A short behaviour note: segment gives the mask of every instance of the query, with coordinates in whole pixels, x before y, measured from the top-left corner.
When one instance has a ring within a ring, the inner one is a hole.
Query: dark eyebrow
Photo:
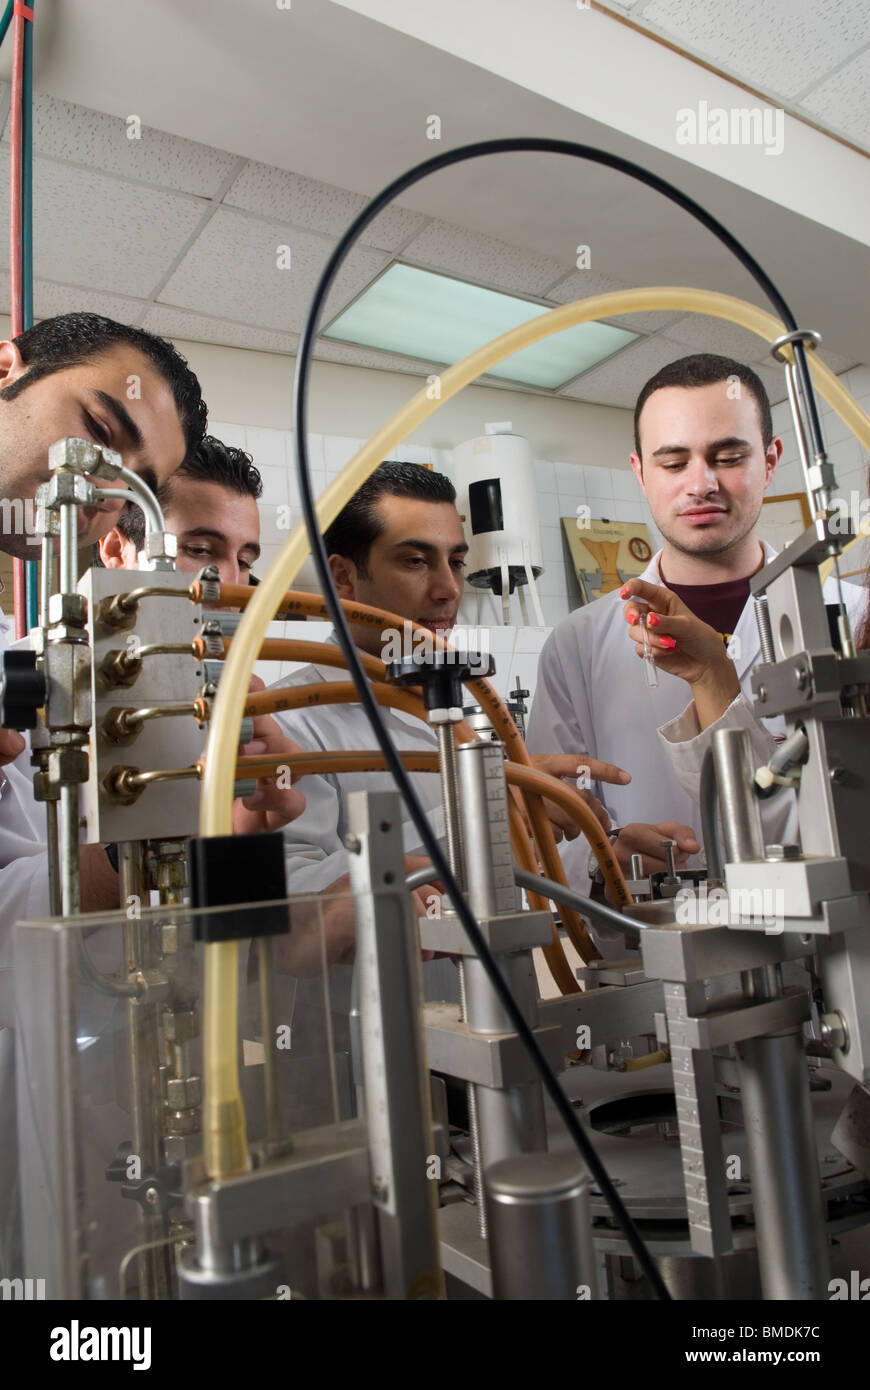
[[[159,486],[156,474],[154,470],[149,464],[135,471],[140,478],[159,499]]]
[[[438,548],[434,543],[412,538],[410,538],[396,543],[391,549],[396,550],[407,547],[418,549],[428,554],[432,554],[437,553]],[[467,543],[463,542],[458,544],[451,549],[451,554],[467,553],[469,547]]]
[[[727,447],[752,447],[751,441],[737,437],[723,437],[723,438],[713,441],[706,446],[708,453]],[[675,444],[663,446],[653,452],[652,457],[690,452],[689,446]]]
[[[116,422],[134,448],[142,449],[143,444],[143,438],[139,428],[121,401],[103,390],[95,389],[94,394],[100,402],[114,417]]]
[[[202,538],[211,538],[222,542],[226,544],[228,539],[225,534],[214,528],[201,527],[187,529],[179,534],[179,539]],[[248,541],[242,543],[239,549],[253,552],[254,560],[260,557],[261,546],[255,541]]]

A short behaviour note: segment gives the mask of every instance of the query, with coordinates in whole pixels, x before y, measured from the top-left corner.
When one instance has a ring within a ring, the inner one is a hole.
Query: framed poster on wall
[[[802,492],[764,498],[757,528],[759,536],[777,551],[781,551],[808,528],[812,519],[807,498]]]
[[[562,517],[562,525],[569,548],[582,602],[586,604],[621,586],[630,578],[642,575],[654,553],[651,539],[645,523],[612,522],[591,520],[578,529],[577,516]]]

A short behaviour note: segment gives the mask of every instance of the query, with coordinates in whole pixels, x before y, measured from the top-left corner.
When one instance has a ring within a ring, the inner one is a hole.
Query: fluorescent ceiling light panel
[[[411,266],[395,263],[323,332],[324,337],[435,363],[452,365],[502,333],[549,312],[545,306]],[[489,370],[489,375],[547,389],[557,389],[636,339],[639,335],[618,327],[592,322],[568,328],[524,349]]]

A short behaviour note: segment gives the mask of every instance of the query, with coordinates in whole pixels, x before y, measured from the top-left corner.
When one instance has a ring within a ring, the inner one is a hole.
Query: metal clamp
[[[781,335],[771,342],[769,349],[773,357],[781,363],[787,364],[791,361],[782,352],[782,348],[801,341],[807,349],[814,350],[821,345],[822,337],[816,330],[799,329],[794,331]]]

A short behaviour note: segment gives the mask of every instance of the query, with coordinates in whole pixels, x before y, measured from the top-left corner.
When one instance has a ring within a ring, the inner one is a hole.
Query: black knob
[[[33,651],[15,650],[0,653],[0,726],[18,730],[32,729],[36,727],[38,710],[46,703],[46,680],[44,675],[36,666],[36,655]]]
[[[463,701],[462,684],[468,680],[485,678],[494,672],[495,666],[492,657],[466,651],[440,650],[417,653],[400,661],[389,663],[386,670],[387,680],[402,687],[422,686],[426,710],[462,707]]]

